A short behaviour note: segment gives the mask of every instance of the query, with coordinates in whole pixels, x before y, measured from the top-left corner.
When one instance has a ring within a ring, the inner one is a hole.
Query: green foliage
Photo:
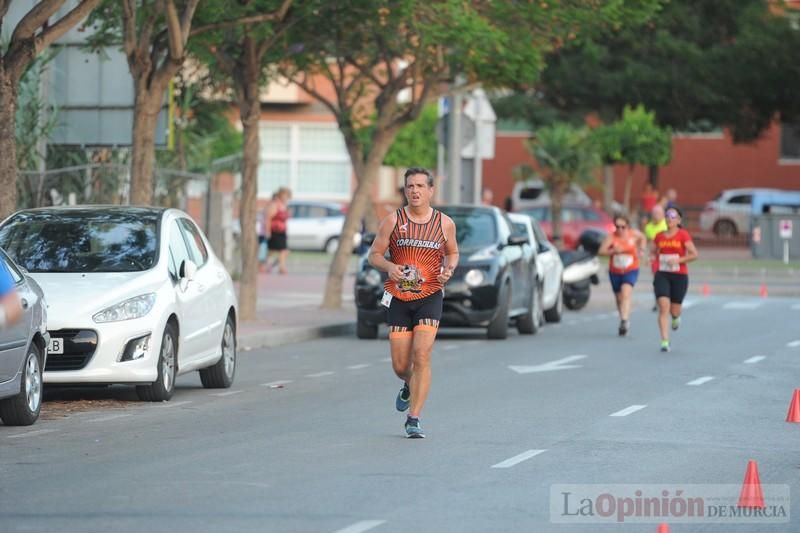
[[[655,113],[647,111],[641,104],[634,108],[626,106],[621,119],[615,122],[598,127],[592,132],[592,136],[604,163],[609,164],[621,163],[629,165],[660,166],[666,165],[671,160],[672,152],[672,136],[669,129],[660,127],[656,124]]]
[[[58,124],[58,115],[56,110],[46,101],[41,98],[40,93],[41,77],[43,71],[55,55],[49,52],[37,57],[28,68],[19,83],[17,102],[15,135],[16,143],[17,168],[21,170],[32,170],[37,168],[45,155],[39,151],[42,141],[46,142]]]
[[[427,105],[417,119],[407,124],[399,131],[384,160],[385,165],[401,168],[411,166],[421,166],[427,168],[434,168],[437,163],[437,144],[436,129],[438,118],[437,105]],[[366,127],[359,129],[357,134],[367,152],[370,148],[370,142],[374,129],[374,123]]]
[[[585,127],[579,128],[567,123],[556,122],[552,125],[539,128],[534,137],[526,142],[526,148],[536,161],[540,172],[537,172],[528,165],[518,165],[514,171],[515,179],[524,180],[534,177],[540,177],[552,191],[565,191],[570,184],[589,184],[594,178],[594,171],[600,166],[602,161],[589,129]]]

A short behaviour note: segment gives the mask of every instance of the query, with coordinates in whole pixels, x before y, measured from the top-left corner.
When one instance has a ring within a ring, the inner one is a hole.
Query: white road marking
[[[279,381],[274,381],[266,383],[261,384],[261,386],[272,388],[278,388],[291,383],[294,382],[291,380],[277,380]]]
[[[133,416],[130,414],[113,414],[102,417],[86,420],[86,422],[103,422],[116,419]]]
[[[800,347],[800,340],[796,340],[789,342],[786,346],[790,348]]]
[[[212,396],[223,397],[225,397],[237,394],[244,392],[243,390],[231,390],[233,391],[229,391],[218,393],[212,394]]]
[[[193,403],[192,401],[186,400],[188,401],[174,402],[164,402],[163,405],[164,408],[169,407],[177,407]]]
[[[384,362],[390,362],[392,361],[391,357],[385,357],[387,358],[383,358],[379,361]]]
[[[699,386],[713,380],[715,378],[712,376],[704,376],[691,381],[686,383],[686,385],[693,386]]]
[[[308,374],[304,377],[311,378],[316,378],[328,376],[333,375],[336,373],[332,371],[323,371],[321,372],[314,373],[310,374]]]
[[[754,356],[744,361],[745,364],[754,364],[759,362],[765,359],[766,357],[767,356],[760,355],[758,356]]]
[[[647,407],[647,405],[631,405],[631,406],[611,414],[608,416],[617,417],[622,417],[627,416],[633,413],[643,409]]]
[[[8,438],[23,438],[23,437],[39,435],[55,432],[55,429],[41,429],[39,430],[35,430],[8,436]]]
[[[501,462],[491,466],[491,468],[509,468],[538,455],[548,450],[538,450],[532,449],[505,460]]]
[[[351,365],[347,367],[348,369],[353,370],[357,370],[369,367],[372,364],[354,364],[356,365]]]
[[[730,310],[753,310],[758,308],[762,306],[764,302],[756,301],[741,301],[737,302],[736,301],[732,302],[729,302],[723,305],[723,309]]]
[[[692,307],[700,303],[696,300],[685,300],[682,305],[682,309],[687,309]]]
[[[342,529],[336,531],[335,533],[362,533],[372,529],[373,529],[387,522],[384,520],[364,520],[353,524]]]
[[[586,355],[573,355],[561,359],[548,362],[538,365],[510,365],[508,368],[517,373],[522,374],[553,371],[568,369],[581,368],[583,365],[572,365],[568,363],[586,358]]]

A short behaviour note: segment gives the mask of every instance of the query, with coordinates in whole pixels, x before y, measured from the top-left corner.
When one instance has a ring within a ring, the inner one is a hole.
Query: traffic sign
[[[780,237],[787,240],[792,238],[793,228],[793,221],[788,219],[784,219],[779,221],[779,229]]]

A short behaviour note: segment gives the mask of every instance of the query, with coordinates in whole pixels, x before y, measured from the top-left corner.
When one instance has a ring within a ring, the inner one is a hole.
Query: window
[[[208,252],[199,231],[192,221],[184,218],[179,219],[179,223],[183,230],[189,250],[194,261],[199,268],[207,262],[208,256]]]
[[[268,160],[261,163],[258,170],[258,185],[259,195],[263,197],[271,197],[280,187],[287,186],[291,187],[290,182],[290,165],[289,161],[276,161]]]
[[[316,156],[321,154],[339,156],[343,153],[346,153],[346,148],[341,134],[337,128],[328,127],[300,126],[300,154],[305,155]]]
[[[329,194],[333,195],[349,191],[350,187],[350,168],[348,163],[320,162],[300,162],[298,169],[298,181],[296,189],[298,193],[315,194]]]
[[[174,264],[170,265],[171,269],[177,266],[177,271],[172,273],[175,279],[180,278],[180,270],[185,260],[191,260],[191,257],[187,249],[185,241],[177,222],[176,220],[170,227],[169,234],[169,248]]]
[[[752,205],[752,195],[747,194],[745,195],[737,195],[733,196],[729,199],[728,203],[738,205]]]
[[[780,159],[787,159],[800,160],[800,123],[796,123],[790,124],[785,123],[781,125]]]
[[[261,154],[282,154],[287,156],[290,154],[291,136],[290,126],[262,126],[260,130]]]
[[[323,206],[315,205],[308,205],[308,216],[311,218],[323,218],[328,216],[328,209]]]
[[[525,187],[520,192],[520,199],[525,200],[536,200],[540,196],[544,189],[540,187]]]

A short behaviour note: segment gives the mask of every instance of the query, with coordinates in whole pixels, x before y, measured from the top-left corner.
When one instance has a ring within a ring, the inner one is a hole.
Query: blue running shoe
[[[406,422],[405,427],[407,438],[417,439],[421,438],[425,438],[425,434],[423,432],[421,428],[419,419],[408,416]]]
[[[410,392],[409,388],[408,383],[404,383],[404,385],[399,392],[396,398],[396,409],[401,412],[405,411],[409,408],[410,400]]]

